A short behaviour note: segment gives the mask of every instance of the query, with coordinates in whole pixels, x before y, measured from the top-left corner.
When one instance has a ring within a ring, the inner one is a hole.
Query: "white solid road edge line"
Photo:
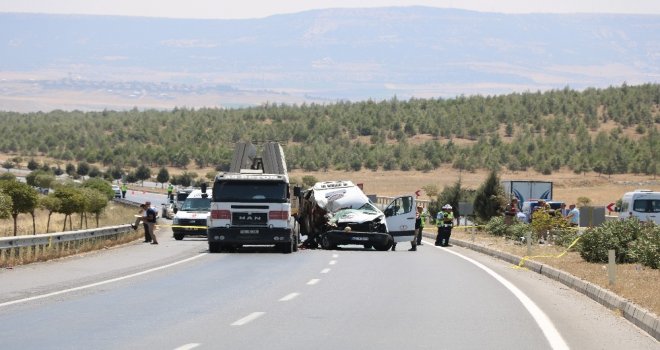
[[[450,253],[471,263],[480,268],[493,277],[515,295],[534,319],[549,343],[552,349],[559,350],[570,349],[552,322],[544,312],[523,292],[505,278],[489,268],[473,259],[448,249],[444,249],[444,251]],[[443,249],[443,247],[433,246],[438,249]]]
[[[3,307],[26,302],[42,299],[54,296],[91,288],[128,279],[143,275],[168,268],[194,260],[208,254],[209,253],[201,253],[195,256],[174,262],[169,264],[128,275],[98,282],[73,288],[58,291],[40,295],[30,297],[7,302],[0,303],[0,307]]]
[[[264,312],[253,312],[247,316],[232,323],[231,326],[241,326],[246,324],[260,317],[266,313]]]

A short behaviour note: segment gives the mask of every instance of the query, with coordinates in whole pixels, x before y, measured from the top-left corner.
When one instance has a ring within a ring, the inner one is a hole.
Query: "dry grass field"
[[[363,183],[365,193],[383,196],[389,196],[412,193],[426,185],[433,184],[441,190],[446,186],[451,186],[460,179],[463,187],[476,190],[485,180],[489,172],[484,171],[470,172],[461,172],[446,165],[436,170],[428,172],[404,171],[381,171],[375,172],[367,170],[356,172],[333,171],[323,172],[306,172],[295,170],[290,172],[290,177],[300,180],[303,176],[308,175],[316,177],[319,181],[334,180],[350,180],[355,183]],[[553,182],[554,199],[570,203],[576,202],[577,198],[584,197],[591,199],[591,203],[597,206],[606,205],[619,199],[625,192],[641,188],[660,191],[660,177],[655,178],[647,176],[627,174],[623,175],[619,174],[610,176],[588,173],[584,175],[577,175],[567,169],[550,175],[542,175],[533,171],[523,172],[510,172],[504,171],[499,174],[501,180],[526,180],[549,181]],[[421,199],[426,200],[431,199],[422,191]]]
[[[104,212],[99,219],[99,227],[126,224],[132,222],[137,211],[136,208],[110,201]],[[19,214],[17,222],[17,235],[29,235],[33,234],[32,216],[28,214]],[[46,233],[46,229],[48,220],[48,211],[37,209],[35,213],[36,234]],[[53,213],[51,217],[48,233],[62,232],[64,225],[64,214]],[[13,218],[0,220],[0,237],[4,237],[13,236]],[[96,228],[96,221],[94,216],[87,217],[87,226],[83,220],[82,229],[91,228]],[[72,222],[74,230],[80,229],[80,215],[74,214],[72,218]],[[67,223],[67,230],[69,230],[69,224]]]

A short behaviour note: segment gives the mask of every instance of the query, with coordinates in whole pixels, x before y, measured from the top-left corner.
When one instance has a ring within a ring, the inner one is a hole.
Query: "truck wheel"
[[[336,248],[336,247],[330,240],[327,235],[323,235],[321,239],[321,247],[326,250],[331,250]]]
[[[209,242],[209,252],[212,253],[220,253],[222,249],[222,245],[220,243],[214,242]]]
[[[176,240],[183,240],[184,236],[185,235],[179,234],[174,234],[175,241]]]
[[[370,244],[365,244],[364,247],[366,249],[371,249],[374,247]]]

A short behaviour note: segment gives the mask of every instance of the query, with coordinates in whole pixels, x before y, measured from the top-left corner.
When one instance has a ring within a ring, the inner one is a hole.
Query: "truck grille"
[[[241,226],[265,226],[268,222],[268,218],[267,213],[260,213],[238,212],[232,212],[232,225]]]

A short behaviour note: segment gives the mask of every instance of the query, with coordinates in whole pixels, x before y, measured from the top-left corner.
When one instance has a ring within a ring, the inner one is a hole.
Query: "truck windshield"
[[[287,202],[287,184],[284,182],[268,181],[218,181],[214,184],[213,191],[213,202],[240,202],[263,203],[283,203]]]
[[[210,198],[187,198],[183,204],[180,210],[185,211],[210,211],[210,204],[211,202]]]

